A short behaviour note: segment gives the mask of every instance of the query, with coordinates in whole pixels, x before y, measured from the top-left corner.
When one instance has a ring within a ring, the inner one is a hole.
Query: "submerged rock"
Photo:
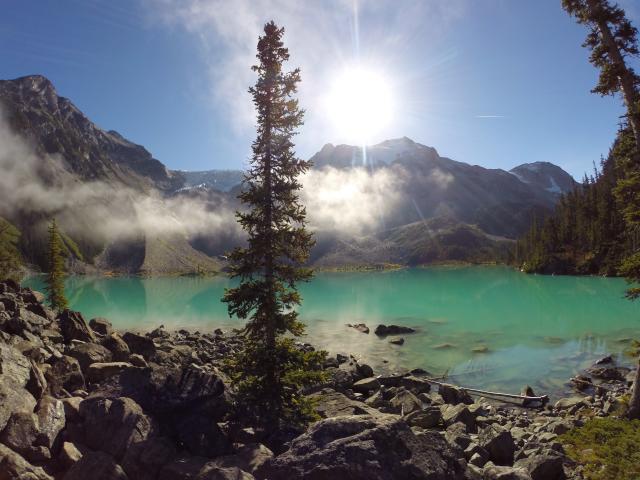
[[[376,335],[381,336],[394,335],[414,333],[416,330],[412,328],[404,326],[392,325],[387,326],[383,324],[379,324],[376,328],[374,332]]]

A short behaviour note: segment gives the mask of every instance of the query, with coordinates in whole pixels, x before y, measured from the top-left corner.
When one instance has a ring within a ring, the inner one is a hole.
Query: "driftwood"
[[[488,396],[509,398],[522,401],[526,403],[539,402],[543,404],[548,403],[549,399],[547,395],[537,396],[531,396],[511,394],[498,392],[494,392],[471,388],[462,387],[438,381],[431,378],[425,378],[426,381],[441,386],[447,386],[455,388],[459,388],[473,394]]]

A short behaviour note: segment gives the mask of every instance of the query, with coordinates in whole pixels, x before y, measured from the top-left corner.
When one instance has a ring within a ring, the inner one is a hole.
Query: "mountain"
[[[567,193],[575,189],[578,184],[573,177],[561,168],[549,162],[535,162],[520,165],[508,171],[516,176],[521,182],[543,189],[553,194],[559,195]]]
[[[59,96],[49,79],[39,75],[34,75],[11,80],[0,81],[0,102],[4,108],[4,112],[14,130],[28,138],[40,153],[60,156],[63,160],[65,169],[84,181],[100,180],[112,184],[125,185],[143,192],[153,188],[164,191],[173,190],[183,185],[184,181],[180,174],[169,170],[143,147],[130,142],[114,131],[104,131],[88,119],[69,99]]]
[[[58,95],[52,83],[38,75],[0,82],[0,108],[12,131],[0,120],[0,140],[12,148],[0,149],[0,215],[21,231],[20,249],[26,261],[41,266],[45,265],[46,223],[55,215],[65,235],[71,266],[76,271],[111,271],[120,273],[177,274],[221,271],[225,267],[224,253],[243,241],[233,214],[240,206],[237,199],[243,172],[236,170],[217,170],[194,172],[171,171],[143,147],[110,130],[103,130],[86,117],[71,101]],[[551,211],[558,200],[558,190],[566,191],[576,184],[566,172],[548,162],[517,166],[510,172],[499,169],[489,169],[441,157],[436,150],[405,137],[366,147],[327,144],[312,157],[313,171],[324,183],[324,193],[311,183],[305,193],[311,219],[323,208],[335,217],[365,217],[365,210],[373,220],[362,229],[319,221],[312,226],[318,241],[311,258],[315,266],[331,268],[350,265],[419,264],[452,260],[482,262],[505,258],[513,238],[519,237],[527,228],[533,216],[541,216]],[[346,205],[330,206],[316,203],[325,195],[339,193],[358,179],[371,183],[363,187],[374,196],[375,204],[365,204],[370,198],[346,198],[350,213],[342,210]]]
[[[557,194],[544,183],[547,177],[518,176],[521,170],[529,171],[524,166],[516,167],[514,174],[501,169],[489,169],[456,161],[440,156],[434,148],[425,146],[404,137],[383,142],[363,149],[355,146],[327,144],[311,158],[315,168],[322,169],[333,168],[345,170],[361,167],[374,171],[384,169],[397,180],[401,200],[385,221],[386,227],[396,227],[427,219],[445,216],[470,225],[475,225],[488,234],[516,238],[526,231],[534,215],[542,215],[551,211],[558,200]],[[567,183],[565,175],[572,181],[570,176],[560,168],[550,165],[543,173],[550,172],[563,188]]]
[[[184,178],[184,184],[181,188],[185,190],[196,188],[211,188],[223,192],[227,192],[242,182],[244,175],[243,170],[209,170],[207,171],[196,171],[192,172],[186,171],[178,171],[176,172]]]

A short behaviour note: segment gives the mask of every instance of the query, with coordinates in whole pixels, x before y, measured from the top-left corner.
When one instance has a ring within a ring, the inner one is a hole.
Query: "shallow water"
[[[390,370],[421,367],[435,374],[447,371],[458,384],[517,393],[524,384],[531,384],[537,392],[558,396],[564,388],[564,382],[577,371],[605,353],[622,353],[631,338],[640,338],[640,306],[624,299],[625,282],[621,279],[525,275],[504,267],[436,267],[369,273],[322,273],[301,288],[304,299],[301,316],[308,326],[308,341],[332,352],[349,352],[378,368]],[[72,277],[66,283],[71,308],[82,311],[86,318],[105,316],[118,328],[148,329],[161,324],[168,328],[184,327],[204,331],[219,327],[241,326],[243,322],[228,317],[220,298],[225,288],[234,284],[228,278],[140,278]],[[375,336],[372,331],[378,323],[404,325],[418,328],[418,333],[405,335],[405,345],[397,346]],[[367,335],[346,327],[345,323],[367,323],[372,333]],[[33,277],[23,282],[28,286],[41,290],[41,278]]]

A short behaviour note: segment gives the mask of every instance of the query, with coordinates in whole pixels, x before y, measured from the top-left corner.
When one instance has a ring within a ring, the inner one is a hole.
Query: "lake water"
[[[631,338],[640,338],[640,306],[624,299],[625,282],[621,279],[526,275],[505,267],[435,267],[380,272],[354,273],[319,273],[312,282],[301,287],[304,300],[300,315],[308,325],[306,341],[335,353],[351,353],[378,369],[393,371],[421,367],[436,375],[449,371],[452,380],[462,385],[518,393],[523,384],[531,384],[536,392],[557,396],[564,390],[567,379],[605,353],[618,353],[622,361],[631,362],[620,353],[627,348]],[[184,327],[201,331],[241,326],[243,322],[227,317],[226,306],[219,301],[224,289],[234,283],[226,278],[143,278],[71,277],[66,286],[71,308],[81,311],[87,319],[98,316],[106,317],[118,328],[150,329],[161,324],[168,328]],[[373,329],[380,323],[415,327],[419,332],[405,336],[405,345],[397,346],[373,335]],[[345,323],[366,323],[372,330],[368,335],[347,327]],[[41,277],[32,277],[23,283],[35,289],[42,289]]]

